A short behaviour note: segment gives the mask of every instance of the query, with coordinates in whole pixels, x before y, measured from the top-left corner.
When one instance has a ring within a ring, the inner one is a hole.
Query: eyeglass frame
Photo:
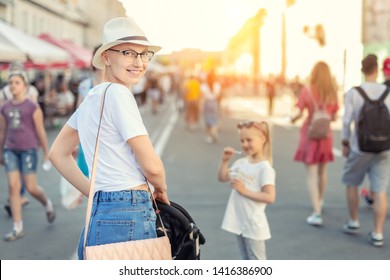
[[[119,50],[110,48],[106,50],[114,51],[120,53],[122,53],[125,58],[128,62],[134,62],[138,57],[138,56],[140,57],[142,62],[146,63],[150,62],[150,61],[153,57],[154,56],[154,52],[149,50],[145,51],[141,53],[139,53],[135,51],[130,49],[126,50]],[[127,52],[131,52],[136,54],[135,57],[131,57],[131,59],[128,59],[125,53]],[[145,60],[141,57],[145,54],[146,54],[148,59],[147,61],[143,61]]]

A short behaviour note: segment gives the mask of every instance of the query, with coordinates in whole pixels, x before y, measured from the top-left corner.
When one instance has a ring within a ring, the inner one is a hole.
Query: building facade
[[[90,49],[102,41],[102,28],[105,22],[111,18],[121,16],[126,16],[126,12],[121,2],[116,0],[13,0],[0,0],[0,19],[31,35],[36,36],[42,33],[47,33],[59,39],[68,39],[81,46]]]

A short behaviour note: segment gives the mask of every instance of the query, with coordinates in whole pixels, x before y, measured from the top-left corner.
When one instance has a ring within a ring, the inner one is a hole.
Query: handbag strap
[[[105,90],[102,97],[101,104],[100,118],[99,121],[97,134],[94,154],[92,167],[88,201],[86,214],[86,218],[84,234],[84,249],[86,245],[86,241],[88,234],[90,221],[94,194],[94,188],[96,176],[96,168],[98,156],[99,147],[100,131],[105,101],[105,97],[107,92],[107,90],[112,83],[110,83]],[[154,197],[152,193],[148,181],[144,175],[146,181],[147,187],[156,208],[156,213],[160,220],[165,235],[167,236],[165,227],[162,221],[157,204]]]
[[[314,97],[310,88],[309,86],[308,89],[308,94],[314,105],[314,111],[318,111],[319,107],[315,99],[314,98]]]

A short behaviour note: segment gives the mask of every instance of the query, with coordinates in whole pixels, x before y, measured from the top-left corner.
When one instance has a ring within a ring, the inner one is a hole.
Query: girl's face
[[[263,149],[266,138],[263,133],[260,129],[253,126],[251,127],[244,127],[239,130],[239,133],[241,145],[242,150],[244,151],[246,155],[255,158],[258,154],[263,152]]]
[[[23,96],[26,91],[26,84],[24,80],[21,76],[17,75],[12,75],[8,80],[9,87],[11,92],[14,97]]]
[[[109,81],[119,83],[129,87],[135,84],[139,83],[145,72],[148,66],[149,62],[144,62],[139,55],[132,61],[125,57],[125,55],[121,52],[126,51],[131,51],[135,52],[140,53],[147,51],[147,47],[139,45],[128,43],[124,43],[113,47],[103,53],[103,61],[107,62],[108,68],[106,65],[106,76]],[[119,50],[120,52],[115,51]]]

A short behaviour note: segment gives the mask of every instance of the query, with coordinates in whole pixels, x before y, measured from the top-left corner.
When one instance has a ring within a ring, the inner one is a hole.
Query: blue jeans
[[[127,190],[125,191],[105,192],[99,191],[94,195],[89,228],[86,244],[90,246],[121,242],[132,240],[139,240],[153,238],[157,237],[156,230],[156,215],[152,205],[149,192],[138,190]],[[78,248],[78,257],[80,260],[84,259],[83,249],[84,239],[84,232],[85,228],[83,228],[80,238]]]
[[[4,157],[5,171],[8,173],[14,171],[18,171],[22,174],[36,173],[37,169],[37,164],[38,158],[36,149],[24,150],[20,150],[4,149]]]

